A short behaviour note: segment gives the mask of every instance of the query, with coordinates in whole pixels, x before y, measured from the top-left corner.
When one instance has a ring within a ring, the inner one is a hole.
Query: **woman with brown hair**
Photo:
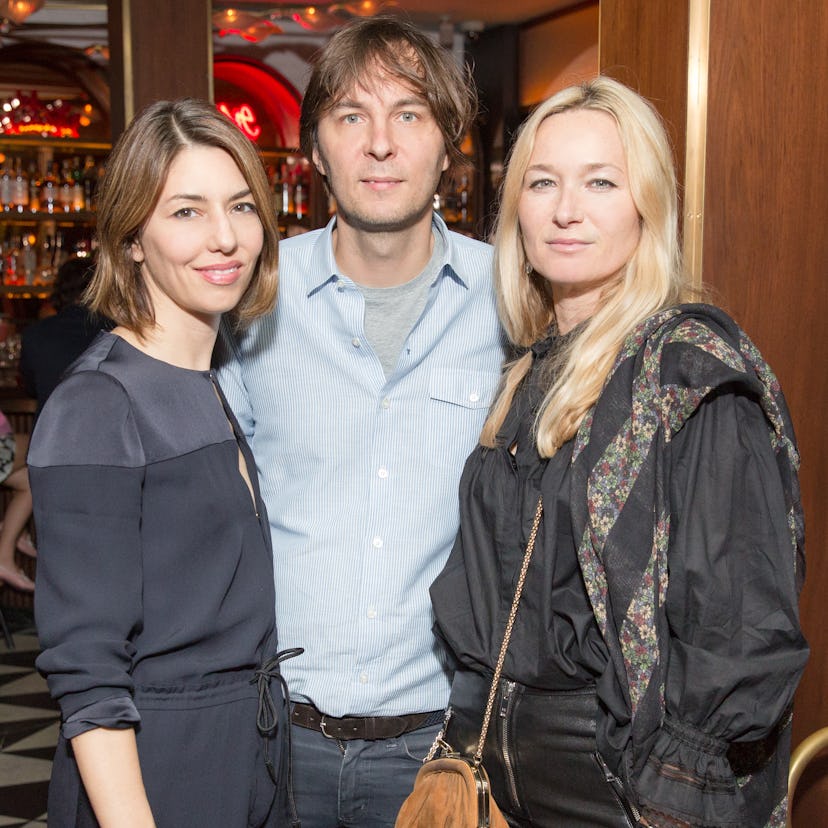
[[[112,319],[117,327],[99,335],[48,399],[35,429],[29,459],[39,543],[36,619],[43,650],[36,663],[61,707],[62,724],[48,800],[50,826],[71,826],[283,826],[290,823],[286,781],[286,709],[278,682],[270,695],[270,677],[279,678],[274,621],[273,573],[268,524],[250,451],[211,371],[211,355],[222,315],[240,325],[273,308],[277,283],[277,226],[266,177],[256,148],[210,103],[186,100],[153,104],[132,122],[111,153],[99,195],[97,269],[86,296],[91,309]]]

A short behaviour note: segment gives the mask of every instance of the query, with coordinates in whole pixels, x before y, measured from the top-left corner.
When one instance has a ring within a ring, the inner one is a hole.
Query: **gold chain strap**
[[[477,748],[473,757],[475,764],[479,765],[481,761],[494,703],[510,639],[530,561],[533,552],[543,510],[542,498],[539,498],[534,517],[532,529],[527,544],[510,612],[504,633],[503,641],[495,668],[487,702],[480,736]]]

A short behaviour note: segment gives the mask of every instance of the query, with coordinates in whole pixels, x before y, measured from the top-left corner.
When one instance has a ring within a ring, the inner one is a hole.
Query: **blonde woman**
[[[522,127],[509,161],[496,236],[496,280],[501,317],[512,342],[526,352],[512,364],[461,482],[461,529],[450,559],[431,589],[438,628],[457,661],[445,739],[457,750],[469,750],[476,735],[538,498],[543,497],[543,517],[506,659],[484,757],[496,799],[513,826],[756,826],[784,824],[791,701],[808,653],[798,623],[797,599],[803,576],[802,518],[797,485],[798,460],[786,406],[774,376],[750,341],[725,313],[709,305],[691,304],[679,257],[675,176],[667,136],[654,110],[636,92],[604,77],[567,89],[541,104]]]

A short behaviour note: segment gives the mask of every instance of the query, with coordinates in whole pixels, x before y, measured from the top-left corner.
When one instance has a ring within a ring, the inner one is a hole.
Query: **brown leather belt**
[[[327,716],[310,704],[294,703],[291,718],[292,724],[319,731],[328,738],[342,740],[374,740],[394,738],[423,727],[439,724],[443,721],[444,714],[443,710],[415,714],[396,716],[354,717],[345,717],[339,718]]]

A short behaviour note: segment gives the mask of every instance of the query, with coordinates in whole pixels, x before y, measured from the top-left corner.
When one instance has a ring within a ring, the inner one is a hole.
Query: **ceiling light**
[[[7,27],[14,25],[20,25],[32,14],[40,9],[44,5],[44,0],[0,0],[0,18]]]
[[[213,26],[220,36],[237,35],[249,40],[260,40],[272,34],[283,32],[275,21],[280,20],[292,20],[304,28],[317,31],[326,31],[338,27],[351,18],[372,16],[381,10],[397,5],[395,0],[322,0],[322,2],[312,3],[281,2],[271,8],[256,12],[239,11],[237,8],[228,6],[215,12],[212,17]]]

